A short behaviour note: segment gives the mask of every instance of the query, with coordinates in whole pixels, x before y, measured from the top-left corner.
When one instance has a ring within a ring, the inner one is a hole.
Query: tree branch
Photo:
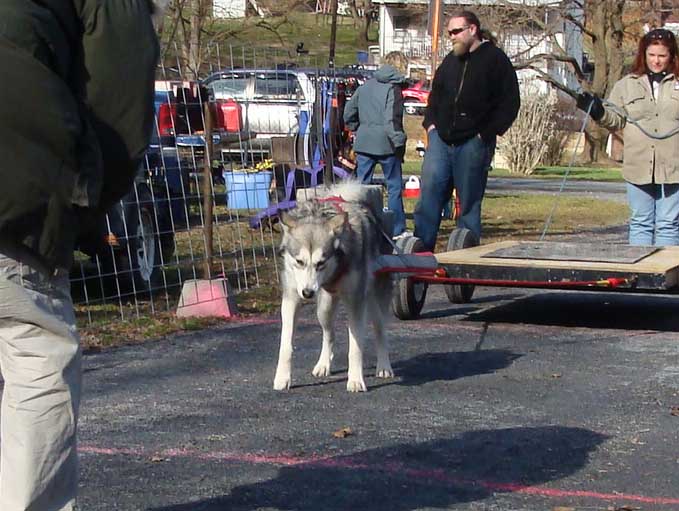
[[[569,64],[579,80],[582,81],[587,80],[577,60],[572,57],[565,55],[561,55],[542,53],[531,57],[514,65],[514,69],[534,69],[533,64],[546,60]]]

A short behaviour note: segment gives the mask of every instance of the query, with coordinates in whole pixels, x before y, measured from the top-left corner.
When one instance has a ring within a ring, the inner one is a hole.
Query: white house
[[[418,68],[431,77],[431,64],[432,42],[427,32],[428,16],[427,9],[430,3],[428,0],[373,0],[373,4],[379,5],[379,45],[370,49],[373,54],[381,56],[396,50],[404,52],[411,59],[411,69]],[[500,44],[511,59],[516,62],[538,55],[552,52],[552,45],[548,38],[544,37],[544,33],[535,29],[504,27]],[[517,7],[543,8],[546,23],[557,25],[553,31],[559,44],[565,49],[566,53],[582,63],[583,53],[582,34],[573,24],[561,21],[553,10],[554,0],[516,0]],[[561,83],[572,88],[577,88],[577,80],[567,64],[544,60],[535,65]],[[455,8],[467,6],[473,11],[475,6],[483,5],[485,9],[500,2],[493,0],[466,0],[463,4],[455,0],[442,0],[444,12]],[[447,36],[439,39],[439,60],[450,51],[450,42]],[[533,72],[523,71],[518,74],[521,81],[530,78]],[[582,12],[573,6],[570,14],[576,17],[582,17]],[[445,26],[446,19],[444,14],[441,21],[441,27]],[[503,2],[505,10],[508,3]]]
[[[213,13],[215,17],[228,18],[238,18],[245,17],[247,5],[247,0],[213,0]]]
[[[263,17],[269,14],[268,10],[258,5],[257,0],[213,0],[213,15],[218,18],[244,18],[249,5],[258,16]]]

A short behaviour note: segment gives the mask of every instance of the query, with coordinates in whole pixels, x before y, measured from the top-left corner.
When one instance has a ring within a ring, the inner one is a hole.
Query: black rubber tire
[[[118,273],[125,287],[136,292],[149,292],[159,282],[161,274],[161,247],[155,225],[154,211],[152,207],[140,207],[140,209],[133,208],[126,218],[128,239],[127,246],[118,255],[116,264]]]
[[[395,316],[402,320],[408,320],[415,319],[419,316],[425,302],[428,284],[423,282],[415,282],[410,278],[406,277],[398,280],[395,284],[392,300],[392,309]],[[409,254],[424,251],[425,247],[420,239],[415,237],[408,237],[397,242],[397,247],[405,254]]]
[[[447,251],[451,251],[478,246],[479,242],[475,235],[469,230],[465,228],[456,228],[450,234],[447,245]],[[471,300],[475,290],[475,285],[471,284],[444,284],[446,294],[450,302],[458,304],[469,303]]]

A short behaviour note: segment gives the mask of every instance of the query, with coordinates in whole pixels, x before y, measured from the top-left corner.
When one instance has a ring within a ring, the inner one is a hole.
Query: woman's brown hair
[[[646,60],[646,51],[649,46],[657,44],[664,46],[670,51],[670,62],[667,71],[674,74],[675,77],[679,79],[679,53],[675,35],[670,31],[666,29],[654,29],[646,34],[639,40],[638,49],[632,68],[631,73],[635,75],[640,76],[648,72]]]

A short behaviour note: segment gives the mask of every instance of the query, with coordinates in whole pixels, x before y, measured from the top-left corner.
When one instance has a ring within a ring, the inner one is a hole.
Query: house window
[[[404,15],[400,15],[398,16],[394,16],[393,21],[393,25],[394,29],[407,29],[409,26],[409,17]]]

